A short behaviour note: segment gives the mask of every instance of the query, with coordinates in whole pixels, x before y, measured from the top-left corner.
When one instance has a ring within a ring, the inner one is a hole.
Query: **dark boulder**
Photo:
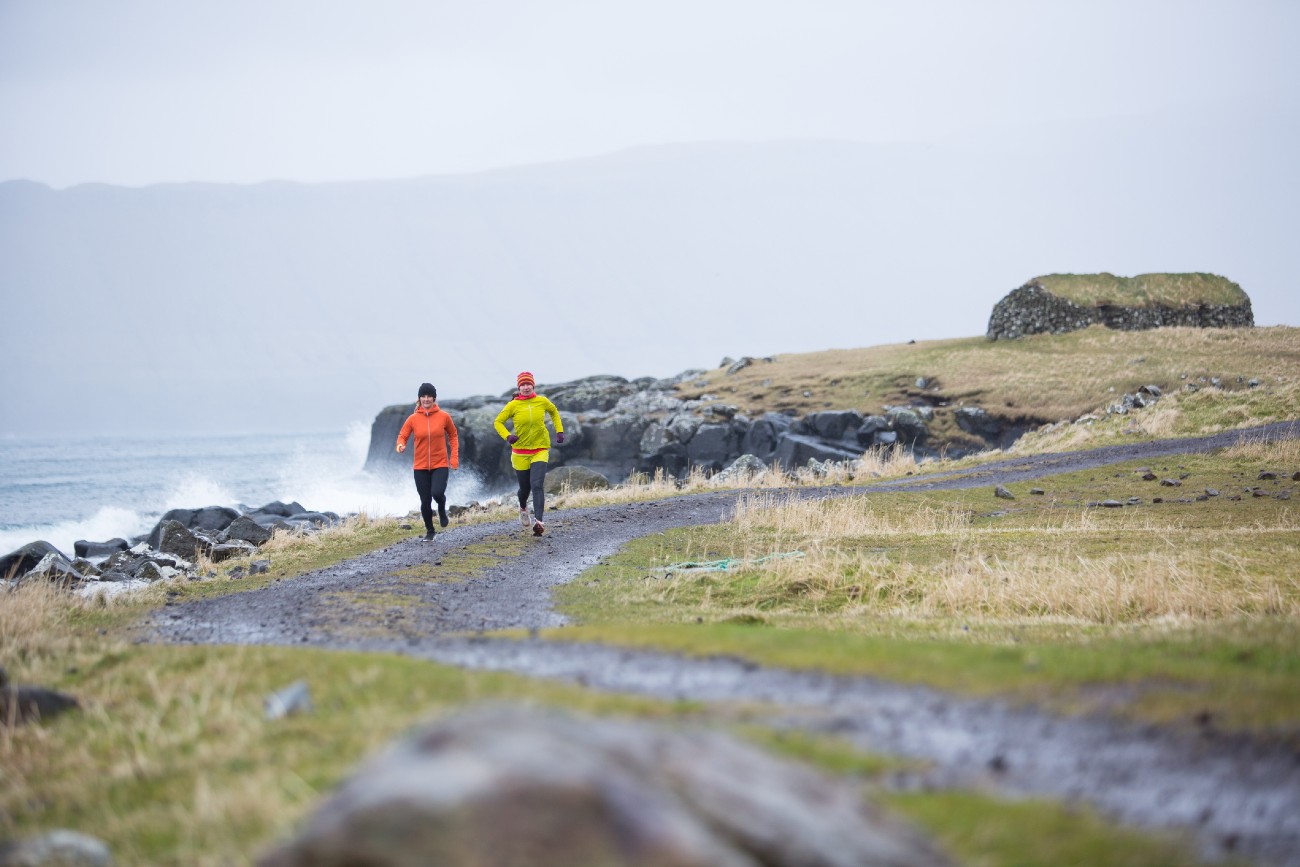
[[[865,800],[858,782],[825,774],[716,731],[690,731],[511,707],[472,710],[423,726],[361,767],[317,808],[294,838],[257,861],[263,867],[315,867],[351,864],[384,867],[419,864],[532,867],[616,865],[623,867],[837,867],[841,865],[936,867],[950,863],[916,831]]]
[[[240,516],[226,528],[218,538],[220,542],[243,541],[259,546],[270,540],[273,531],[262,526],[248,516]]]
[[[801,418],[797,425],[797,432],[829,440],[840,440],[855,434],[862,424],[863,416],[858,412],[851,410],[827,411],[811,413]]]
[[[794,422],[789,416],[778,413],[765,413],[752,423],[739,445],[740,453],[751,454],[761,459],[768,460],[776,452],[781,440],[793,428]]]
[[[119,538],[114,538],[104,542],[92,542],[84,540],[78,540],[74,542],[74,556],[83,558],[92,559],[107,557],[117,552],[129,549],[130,545],[126,540]]]
[[[566,486],[571,490],[575,491],[584,490],[601,490],[610,488],[610,482],[602,475],[583,466],[559,467],[547,473],[545,484],[545,492],[552,494],[559,494]]]
[[[773,463],[778,464],[787,469],[795,469],[805,466],[810,460],[827,461],[857,460],[861,455],[859,451],[828,443],[816,438],[794,434],[789,434],[783,437],[772,459]]]
[[[150,547],[160,552],[173,555],[187,561],[193,561],[201,554],[207,554],[211,549],[211,543],[191,531],[179,522],[172,520],[163,520],[156,529],[157,543],[153,543],[151,534]]]
[[[52,553],[57,555],[67,561],[66,557],[51,544],[42,540],[29,543],[0,558],[0,579],[20,577],[34,568],[48,555]]]

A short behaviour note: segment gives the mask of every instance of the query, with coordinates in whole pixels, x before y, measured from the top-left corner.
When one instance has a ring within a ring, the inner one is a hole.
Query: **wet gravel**
[[[410,574],[435,568],[446,554],[520,528],[507,524],[455,527],[428,544],[415,539],[260,590],[163,607],[152,620],[151,639],[159,642],[296,645],[400,653],[468,668],[501,670],[580,683],[590,688],[701,702],[763,702],[770,725],[831,732],[870,750],[924,760],[930,770],[895,776],[896,786],[974,786],[1009,796],[1044,796],[1088,803],[1129,824],[1190,831],[1206,856],[1233,854],[1260,862],[1300,866],[1300,757],[1294,750],[1203,730],[1196,733],[1125,724],[1102,718],[1070,718],[871,679],[764,668],[729,658],[699,659],[590,644],[485,638],[477,634],[507,628],[537,629],[564,625],[564,618],[551,608],[550,591],[638,537],[682,526],[715,523],[726,519],[744,492],[720,492],[552,513],[546,534],[460,582],[411,581]],[[1194,439],[1137,443],[1089,451],[1006,460],[971,471],[850,488],[838,487],[765,492],[761,496],[824,497],[884,495],[890,491],[989,487],[1132,460],[1151,460],[1229,446],[1241,441],[1300,437],[1300,421]],[[382,598],[388,592],[408,597],[386,617],[349,600]]]

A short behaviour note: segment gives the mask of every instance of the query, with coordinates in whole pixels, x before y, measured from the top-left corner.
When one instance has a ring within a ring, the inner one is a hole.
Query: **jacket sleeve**
[[[449,443],[449,464],[452,469],[458,469],[459,464],[458,432],[454,422],[449,414],[444,413],[446,416],[446,432]]]
[[[494,422],[494,427],[503,440],[508,438],[510,434],[503,422],[510,416],[511,405],[507,404],[501,411],[496,418]]]
[[[408,416],[401,429],[398,435],[395,445],[400,444],[404,444],[408,441],[413,431],[413,416]]]
[[[552,421],[556,433],[563,433],[563,427],[560,415],[558,409],[548,398],[546,404],[545,408]]]

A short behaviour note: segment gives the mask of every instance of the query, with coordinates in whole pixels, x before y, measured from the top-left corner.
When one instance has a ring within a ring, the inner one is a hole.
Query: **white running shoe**
[[[519,516],[520,524],[525,530],[529,529],[532,524],[532,519],[528,509],[524,508],[520,510]]]

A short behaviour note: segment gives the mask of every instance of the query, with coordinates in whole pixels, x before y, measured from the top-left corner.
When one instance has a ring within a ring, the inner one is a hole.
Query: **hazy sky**
[[[309,429],[340,429],[436,378],[447,396],[504,391],[525,366],[547,382],[598,374],[665,376],[735,357],[982,334],[994,302],[1033,275],[1056,272],[1214,271],[1242,283],[1261,325],[1300,325],[1300,219],[1300,1],[1072,0],[921,2],[722,0],[444,2],[440,0],[0,0],[0,182],[27,179],[62,190],[57,194],[9,183],[0,205],[0,322],[0,357],[20,360],[0,373],[0,433],[61,428],[66,396],[96,377],[102,429],[209,428],[214,422],[187,404],[195,394],[222,394],[221,423],[271,430],[306,429],[298,403],[322,407]],[[336,182],[487,173],[408,184],[379,212],[374,183],[295,189],[277,204],[277,188],[154,189],[158,183]],[[175,199],[209,202],[160,227],[146,218]],[[331,208],[278,218],[289,202],[333,202]],[[395,332],[430,324],[435,339],[394,340]],[[181,397],[164,400],[155,373],[165,367]],[[254,209],[211,230],[239,202]],[[93,182],[142,190],[67,189]],[[269,303],[285,313],[278,321],[256,314]],[[546,327],[508,340],[526,322]],[[418,303],[425,321],[402,315]]]
[[[1210,119],[1227,110],[1294,110],[1300,85],[1300,4],[1290,0],[1147,0],[888,2],[861,0],[657,0],[653,2],[376,0],[324,3],[313,0],[0,0],[0,180],[24,178],[62,187],[88,181],[137,186],[168,181],[346,180],[451,173],[603,153],[635,145],[709,140],[844,139],[859,141],[931,141],[1078,119],[1114,120],[1157,112],[1195,113]]]

